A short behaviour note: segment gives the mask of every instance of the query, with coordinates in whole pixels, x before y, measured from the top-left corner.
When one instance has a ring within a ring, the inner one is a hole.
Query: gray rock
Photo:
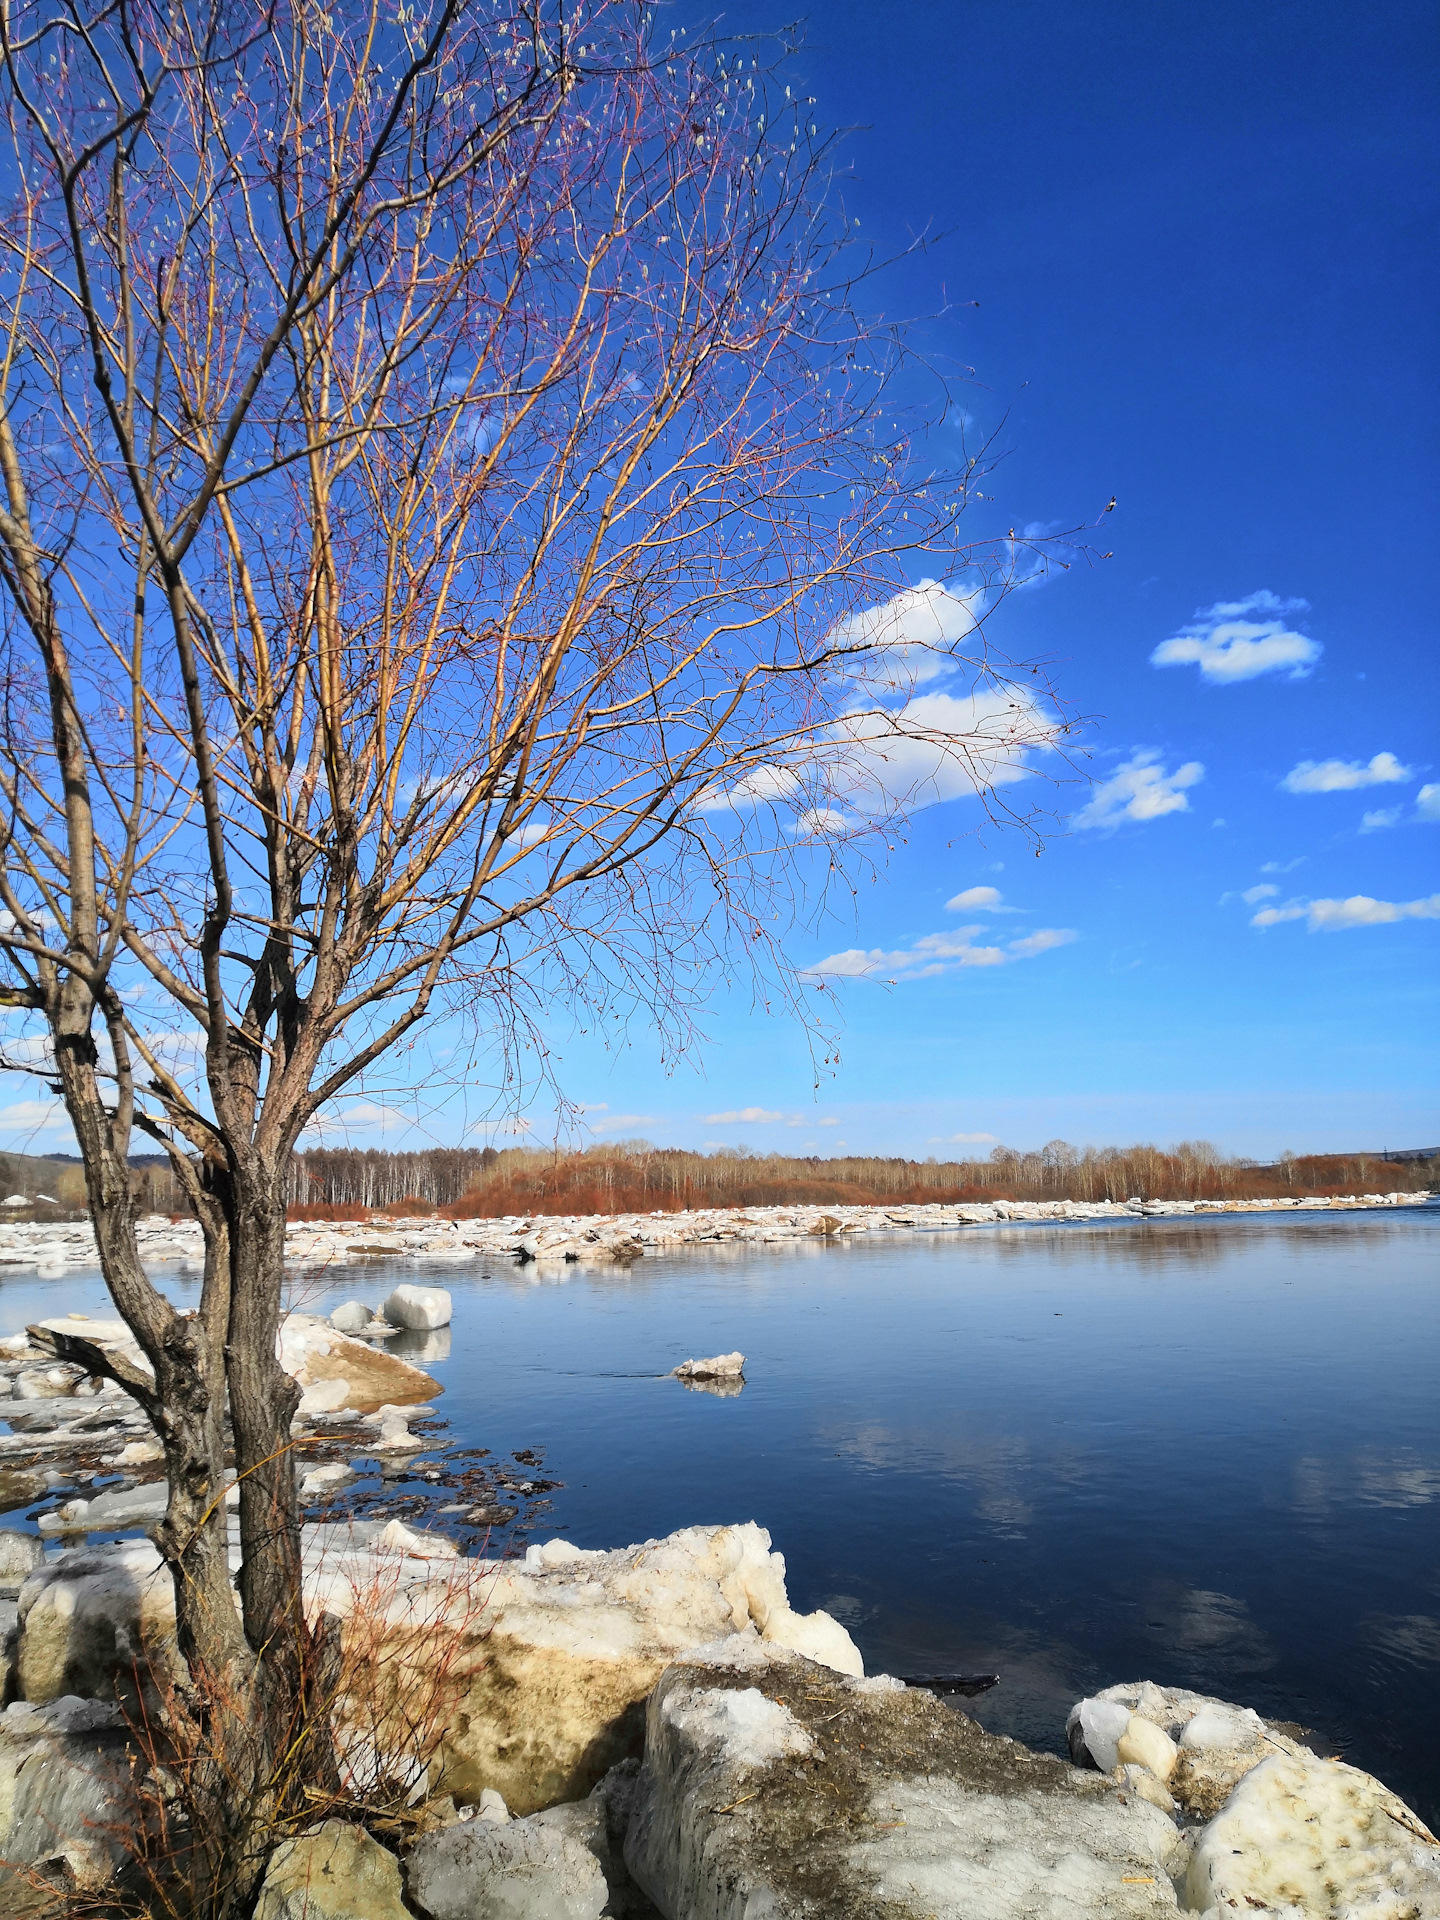
[[[478,1818],[427,1836],[416,1842],[407,1862],[407,1888],[411,1901],[435,1920],[600,1920],[610,1895],[598,1855],[608,1845],[604,1803],[593,1797],[585,1802],[562,1806],[500,1825]]]
[[[0,1857],[12,1865],[30,1865],[60,1859],[82,1888],[103,1884],[126,1857],[143,1815],[134,1787],[120,1711],[101,1702],[66,1696],[43,1708],[17,1702],[0,1715]]]
[[[316,1830],[283,1843],[271,1858],[255,1911],[255,1920],[410,1920],[401,1897],[400,1866],[395,1857],[357,1825],[329,1819]]]
[[[25,1579],[44,1559],[44,1544],[38,1535],[7,1529],[0,1531],[0,1593],[16,1593]]]
[[[429,1332],[449,1325],[452,1317],[452,1301],[449,1292],[443,1289],[404,1284],[392,1291],[381,1308],[382,1316],[390,1326],[413,1332]]]
[[[870,1920],[879,1913],[930,1915],[942,1920],[1147,1920],[1179,1910],[1170,1871],[1184,1866],[1183,1844],[1172,1819],[1111,1781],[991,1735],[926,1692],[885,1678],[858,1680],[738,1638],[667,1669],[649,1700],[645,1753],[624,1848],[634,1878],[663,1913],[691,1920],[758,1920],[761,1914],[796,1920]]]
[[[335,1309],[329,1316],[330,1324],[340,1332],[355,1333],[367,1328],[376,1317],[369,1307],[358,1301],[348,1301]]]

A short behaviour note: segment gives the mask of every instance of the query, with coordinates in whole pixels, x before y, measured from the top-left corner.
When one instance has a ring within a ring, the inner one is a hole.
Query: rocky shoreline
[[[1018,1223],[1061,1222],[1125,1223],[1170,1218],[1211,1219],[1245,1214],[1342,1213],[1427,1205],[1437,1196],[1421,1191],[1329,1198],[1168,1201],[1164,1200],[953,1203],[882,1206],[786,1206],[578,1216],[512,1216],[495,1219],[455,1220],[433,1215],[394,1218],[375,1216],[360,1222],[292,1222],[286,1229],[286,1258],[298,1273],[379,1257],[465,1261],[506,1258],[523,1263],[622,1264],[682,1247],[729,1243],[769,1244],[858,1233],[958,1230]],[[75,1266],[96,1264],[95,1241],[89,1223],[0,1222],[0,1269],[32,1269],[40,1277],[57,1277]],[[180,1271],[200,1272],[204,1251],[198,1223],[155,1215],[138,1223],[139,1250],[146,1263],[176,1263]]]
[[[616,1551],[587,1551],[555,1539],[512,1564],[460,1557],[451,1539],[394,1525],[305,1528],[306,1605],[341,1617],[348,1647],[362,1650],[336,1714],[343,1762],[363,1803],[380,1773],[411,1782],[403,1834],[326,1818],[276,1851],[256,1913],[263,1920],[624,1920],[1144,1920],[1153,1915],[1267,1912],[1282,1920],[1433,1920],[1440,1911],[1440,1846],[1410,1809],[1373,1777],[1315,1751],[1301,1728],[1270,1722],[1244,1706],[1147,1682],[1123,1683],[1076,1703],[1068,1719],[1069,1761],[988,1732],[926,1688],[865,1671],[847,1631],[824,1612],[797,1615],[787,1602],[784,1561],[755,1524],[694,1528]],[[140,1818],[125,1748],[126,1674],[168,1672],[176,1659],[170,1579],[151,1545],[134,1541],[70,1553],[23,1576],[0,1731],[0,1856],[73,1885],[100,1886],[123,1862],[125,1836]],[[405,1714],[375,1713],[390,1662],[405,1674]]]

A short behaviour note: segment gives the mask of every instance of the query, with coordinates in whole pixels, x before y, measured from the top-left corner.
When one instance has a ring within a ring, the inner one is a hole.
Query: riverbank
[[[1062,1200],[887,1206],[728,1208],[685,1212],[521,1216],[457,1221],[435,1215],[328,1222],[291,1222],[286,1231],[287,1258],[295,1269],[308,1269],[373,1257],[455,1260],[508,1258],[520,1261],[625,1264],[650,1254],[726,1242],[761,1244],[853,1234],[967,1229],[1016,1223],[1071,1222],[1121,1223],[1172,1218],[1212,1219],[1240,1214],[1342,1213],[1427,1205],[1437,1196],[1423,1191],[1308,1199],[1134,1200],[1123,1203]],[[7,1268],[33,1269],[41,1277],[97,1261],[93,1229],[85,1222],[0,1223],[0,1274]],[[200,1271],[204,1248],[198,1223],[152,1214],[138,1223],[139,1251],[146,1262],[177,1262],[182,1271]]]

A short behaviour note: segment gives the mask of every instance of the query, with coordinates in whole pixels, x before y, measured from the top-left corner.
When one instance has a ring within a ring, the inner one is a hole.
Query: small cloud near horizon
[[[705,1124],[710,1125],[746,1123],[751,1124],[768,1124],[782,1121],[785,1117],[783,1111],[777,1110],[772,1111],[759,1106],[749,1106],[742,1109],[709,1114],[704,1116]]]
[[[1217,685],[1235,684],[1277,672],[1292,680],[1306,678],[1323,651],[1321,645],[1285,624],[1278,616],[1308,610],[1308,603],[1302,599],[1283,599],[1265,589],[1236,601],[1223,601],[1201,610],[1175,635],[1156,646],[1149,658],[1154,667],[1197,664],[1202,679]],[[1256,613],[1273,616],[1257,620],[1244,617]]]
[[[1252,917],[1251,926],[1264,928],[1305,918],[1308,932],[1333,932],[1367,926],[1386,925],[1409,919],[1440,919],[1440,892],[1427,897],[1407,902],[1390,902],[1359,894],[1343,899],[1321,899],[1291,902],[1282,907],[1264,908]]]
[[[999,1137],[990,1132],[960,1132],[945,1136],[931,1136],[927,1144],[936,1145],[971,1145],[998,1144]]]
[[[1074,929],[1046,928],[999,945],[977,946],[971,942],[979,927],[963,927],[952,931],[921,936],[909,950],[852,949],[833,954],[801,970],[804,975],[857,979],[881,978],[889,984],[936,977],[972,967],[997,967],[1030,958],[1076,941],[1080,936]]]

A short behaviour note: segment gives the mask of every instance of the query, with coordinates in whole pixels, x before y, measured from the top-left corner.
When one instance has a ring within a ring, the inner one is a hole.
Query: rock
[[[473,1813],[474,1818],[494,1824],[506,1824],[511,1817],[503,1797],[494,1788],[487,1788],[482,1791]]]
[[[432,1378],[374,1346],[339,1332],[318,1316],[290,1314],[281,1325],[279,1355],[283,1367],[305,1389],[323,1382],[345,1382],[346,1396],[342,1404],[362,1412],[372,1412],[384,1405],[400,1406],[428,1401],[442,1390]]]
[[[500,1825],[479,1818],[422,1838],[410,1852],[405,1882],[411,1901],[435,1920],[600,1920],[610,1894],[597,1854],[603,1843],[604,1805],[589,1799],[579,1805],[566,1805]]]
[[[396,1518],[384,1525],[372,1543],[372,1550],[403,1554],[408,1557],[422,1559],[454,1559],[458,1552],[457,1543],[441,1535],[410,1529]]]
[[[1346,1920],[1398,1920],[1440,1914],[1440,1845],[1407,1806],[1372,1777],[1340,1762],[1280,1753],[1261,1760],[1238,1783],[1220,1811],[1197,1838],[1183,1888],[1188,1907],[1199,1911],[1266,1910],[1289,1916],[1346,1916]]]
[[[280,1844],[269,1862],[253,1920],[411,1920],[402,1899],[399,1861],[361,1827],[335,1819],[326,1821],[316,1830]]]
[[[390,1657],[407,1658],[406,1638],[413,1640],[416,1663],[444,1671],[456,1685],[435,1786],[469,1802],[492,1786],[519,1815],[584,1797],[614,1764],[641,1751],[645,1698],[668,1663],[691,1648],[742,1631],[781,1646],[798,1646],[854,1674],[863,1671],[859,1653],[843,1628],[826,1614],[796,1615],[786,1599],[783,1557],[770,1551],[769,1535],[752,1523],[727,1528],[695,1528],[616,1552],[583,1551],[559,1539],[528,1549],[523,1563],[469,1559],[424,1562],[365,1550],[349,1554],[330,1549],[313,1563],[310,1605],[349,1618],[374,1592],[383,1595]]]
[[[15,1380],[13,1390],[14,1396],[23,1400],[38,1400],[73,1396],[77,1387],[84,1376],[79,1370],[67,1366],[59,1365],[46,1369],[33,1369],[22,1372]]]
[[[346,1463],[332,1462],[312,1468],[301,1478],[298,1491],[301,1502],[311,1502],[325,1498],[352,1482],[357,1477],[353,1469]]]
[[[366,1418],[366,1423],[378,1426],[378,1434],[370,1450],[379,1456],[408,1454],[423,1450],[424,1442],[418,1440],[410,1433],[406,1409],[386,1404]]]
[[[38,1567],[25,1581],[19,1593],[16,1683],[23,1700],[42,1704],[73,1694],[113,1701],[117,1676],[128,1678],[137,1661],[178,1677],[173,1580],[157,1550],[149,1541],[128,1541],[69,1552]]]
[[[403,1284],[392,1291],[381,1308],[382,1317],[392,1326],[415,1332],[426,1332],[449,1326],[452,1318],[452,1296],[444,1289]]]
[[[683,1380],[715,1380],[743,1378],[745,1362],[745,1356],[737,1351],[708,1358],[688,1359],[674,1369],[674,1376]]]
[[[38,1535],[7,1529],[0,1531],[0,1592],[16,1592],[28,1576],[44,1560],[44,1545]]]
[[[35,1865],[60,1858],[83,1889],[108,1881],[129,1850],[127,1843],[141,1826],[142,1815],[132,1778],[122,1718],[116,1706],[66,1695],[43,1707],[17,1702],[0,1714],[0,1858],[12,1866]]]
[[[1146,1920],[1179,1910],[1168,1869],[1184,1857],[1180,1835],[1164,1813],[1094,1772],[1086,1773],[987,1733],[929,1693],[886,1678],[854,1680],[744,1640],[700,1651],[664,1673],[649,1701],[645,1750],[625,1845],[625,1861],[638,1884],[664,1913],[692,1920],[869,1920],[880,1913],[956,1920]]]
[[[1174,1798],[1191,1818],[1208,1818],[1218,1811],[1240,1779],[1272,1753],[1303,1754],[1309,1751],[1293,1737],[1295,1732],[1265,1721],[1252,1710],[1184,1690],[1144,1682],[1119,1684],[1077,1704],[1066,1720],[1071,1754],[1079,1765],[1094,1764],[1107,1773],[1124,1761],[1137,1762],[1156,1772],[1145,1752],[1162,1761],[1175,1749],[1169,1772],[1161,1777]],[[1142,1723],[1148,1723],[1165,1736],[1168,1745],[1160,1746]]]
[[[1168,1782],[1179,1754],[1176,1745],[1160,1726],[1132,1712],[1125,1731],[1116,1744],[1117,1759],[1120,1764],[1133,1763],[1147,1770],[1161,1783]]]
[[[296,1409],[296,1416],[301,1418],[323,1412],[337,1412],[346,1407],[352,1390],[350,1382],[343,1378],[318,1380],[305,1387]]]
[[[329,1316],[329,1324],[340,1332],[355,1333],[369,1326],[376,1317],[369,1307],[358,1301],[349,1301],[336,1308]]]

